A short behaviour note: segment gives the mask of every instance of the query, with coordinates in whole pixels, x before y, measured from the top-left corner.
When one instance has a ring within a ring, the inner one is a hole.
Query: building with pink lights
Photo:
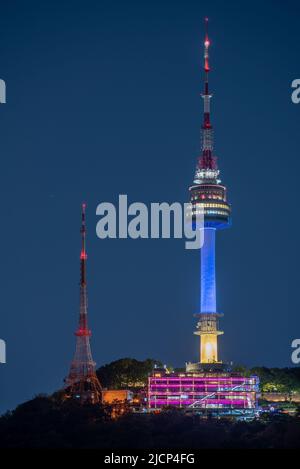
[[[172,406],[185,409],[187,411],[202,413],[214,413],[218,415],[226,414],[231,415],[235,414],[240,415],[253,415],[257,405],[257,395],[259,388],[259,379],[255,376],[245,377],[233,372],[227,371],[223,368],[223,371],[211,371],[203,369],[204,371],[179,373],[170,373],[166,370],[156,369],[148,379],[148,407],[150,411],[160,410]]]

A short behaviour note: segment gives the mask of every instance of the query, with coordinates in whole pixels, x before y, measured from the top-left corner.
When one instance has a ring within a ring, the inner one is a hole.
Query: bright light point
[[[213,347],[211,343],[207,343],[205,347],[206,356],[208,360],[208,361],[212,360],[213,356],[212,357],[213,353]]]

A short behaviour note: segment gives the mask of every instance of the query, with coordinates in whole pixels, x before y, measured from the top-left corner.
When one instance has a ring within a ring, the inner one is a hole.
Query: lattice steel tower
[[[202,96],[204,104],[204,114],[201,134],[202,138],[202,153],[198,162],[193,185],[189,188],[192,206],[190,215],[195,219],[198,210],[204,210],[204,244],[200,251],[201,255],[201,303],[200,314],[195,315],[199,318],[196,334],[200,336],[200,364],[220,363],[218,359],[218,335],[223,333],[218,326],[218,320],[221,315],[217,312],[216,305],[215,247],[215,235],[217,230],[230,226],[230,216],[231,210],[227,200],[226,187],[220,183],[217,159],[213,151],[213,130],[210,117],[210,102],[212,95],[209,90],[209,74],[210,70],[209,57],[209,50],[210,42],[207,29],[209,19],[205,18],[206,31],[204,43],[204,90]]]
[[[86,248],[86,230],[85,215],[86,205],[82,203],[81,243],[80,266],[80,303],[79,326],[75,333],[76,339],[76,348],[74,358],[72,362],[69,374],[65,381],[66,385],[66,392],[67,396],[80,400],[81,403],[90,403],[94,404],[101,401],[101,387],[98,379],[96,375],[95,363],[92,358],[90,342],[91,331],[88,326],[88,308],[87,289],[86,266],[87,259]]]

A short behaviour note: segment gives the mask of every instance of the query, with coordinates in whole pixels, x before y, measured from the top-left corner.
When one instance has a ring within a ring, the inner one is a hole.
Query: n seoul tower
[[[200,313],[194,316],[199,318],[196,334],[200,336],[200,364],[220,363],[218,357],[218,336],[223,333],[218,326],[218,320],[222,315],[217,311],[216,298],[215,249],[216,231],[230,226],[230,218],[231,208],[227,201],[227,193],[226,186],[222,184],[219,178],[220,173],[214,153],[214,143],[213,128],[211,123],[210,106],[212,95],[209,89],[209,75],[210,71],[209,54],[210,41],[208,34],[208,19],[205,17],[205,26],[206,30],[204,44],[204,89],[202,95],[204,107],[203,122],[201,131],[202,141],[202,152],[198,162],[193,184],[189,189],[191,204],[191,215],[194,220],[199,210],[204,212],[204,244],[200,251],[201,255],[201,296]]]
[[[216,231],[230,226],[231,209],[227,201],[226,188],[220,181],[217,161],[213,151],[213,131],[210,115],[210,101],[212,97],[209,88],[209,75],[210,71],[209,56],[210,41],[208,35],[206,18],[205,22],[206,30],[204,45],[204,88],[202,96],[204,104],[204,115],[202,127],[202,152],[198,162],[193,185],[189,188],[191,202],[186,214],[188,224],[192,223],[196,229],[201,229],[201,238],[204,242],[201,250],[201,291],[200,312],[195,316],[199,318],[195,334],[200,335],[200,360],[196,363],[186,363],[186,372],[174,372],[163,369],[155,369],[149,377],[147,398],[149,411],[161,412],[165,406],[174,406],[194,412],[198,415],[224,416],[245,417],[254,418],[257,407],[257,400],[259,389],[259,380],[257,376],[247,377],[232,371],[230,365],[220,362],[218,356],[218,336],[223,332],[219,330],[218,321],[221,314],[217,311],[216,298],[215,250]]]

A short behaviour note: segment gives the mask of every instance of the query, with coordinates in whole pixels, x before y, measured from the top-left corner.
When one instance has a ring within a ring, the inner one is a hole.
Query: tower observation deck
[[[204,213],[204,223],[203,227],[204,233],[204,244],[200,251],[201,259],[201,292],[200,313],[194,316],[199,318],[196,334],[200,336],[200,364],[220,363],[218,357],[218,343],[217,339],[223,332],[219,330],[218,319],[223,315],[217,312],[216,296],[215,251],[215,245],[216,231],[230,226],[230,219],[231,209],[227,199],[227,190],[219,178],[220,173],[217,162],[217,158],[214,154],[214,141],[213,128],[211,122],[210,103],[212,95],[209,89],[209,75],[210,71],[209,54],[210,41],[208,34],[208,20],[206,17],[205,22],[206,30],[204,44],[204,87],[202,95],[204,105],[203,122],[201,130],[202,142],[202,152],[197,164],[193,185],[189,188],[191,205],[188,215],[189,219],[195,220],[199,209]]]

